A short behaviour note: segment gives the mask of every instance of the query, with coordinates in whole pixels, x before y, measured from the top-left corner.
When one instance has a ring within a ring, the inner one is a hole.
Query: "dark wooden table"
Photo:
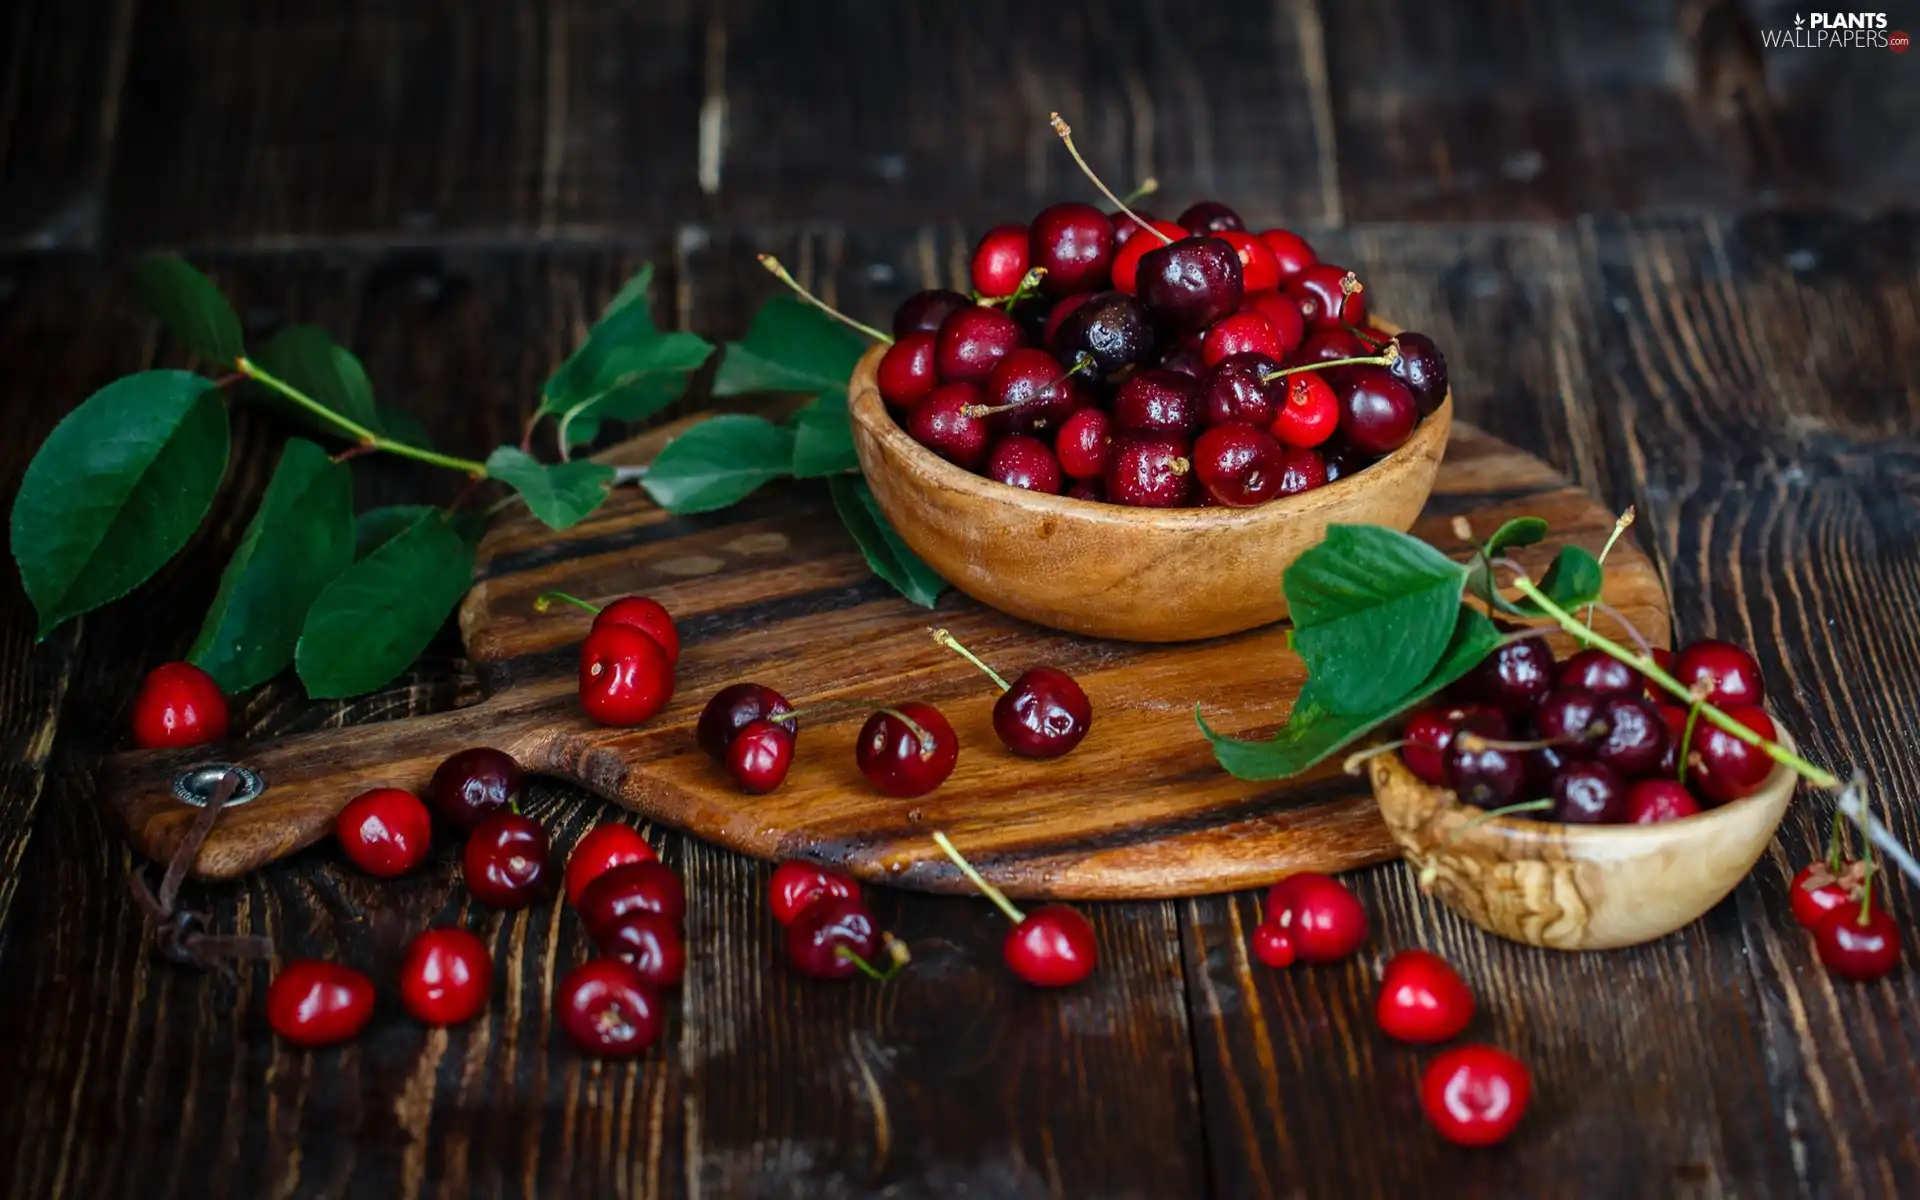
[[[1339,0],[806,3],[147,0],[17,0],[0,23],[0,481],[7,496],[52,423],[100,383],[154,359],[157,327],[132,304],[123,265],[145,248],[179,247],[214,272],[255,329],[314,321],[359,350],[383,396],[409,407],[446,448],[479,454],[518,431],[542,379],[629,269],[659,264],[668,318],[715,336],[737,335],[770,286],[751,254],[770,248],[851,311],[879,315],[911,288],[960,278],[972,231],[1086,190],[1043,120],[1059,107],[1111,180],[1158,175],[1177,204],[1204,194],[1309,230],[1325,255],[1359,269],[1384,307],[1447,346],[1462,415],[1549,459],[1615,506],[1638,505],[1640,536],[1672,584],[1678,637],[1719,634],[1757,645],[1787,725],[1817,761],[1867,771],[1903,839],[1920,843],[1920,222],[1920,55],[1760,48],[1756,30],[1792,25],[1786,3]],[[1055,995],[1010,984],[981,903],[884,892],[880,914],[924,951],[889,987],[809,985],[779,965],[762,895],[769,868],[660,829],[656,841],[689,881],[692,965],[660,1048],[635,1066],[582,1061],[552,1033],[549,981],[587,951],[571,916],[469,910],[450,855],[400,884],[373,884],[322,846],[235,885],[196,891],[220,927],[271,932],[285,953],[338,956],[389,974],[405,939],[430,921],[467,923],[497,951],[496,1003],[470,1027],[424,1032],[389,1003],[350,1049],[302,1054],[266,1030],[263,967],[230,983],[150,959],[125,881],[133,860],[93,802],[93,778],[141,671],[186,649],[285,429],[245,413],[216,513],[185,554],[146,588],[39,643],[13,575],[0,584],[0,1172],[10,1195],[837,1195],[1920,1195],[1920,937],[1890,981],[1859,987],[1830,980],[1787,911],[1786,880],[1823,839],[1829,802],[1806,793],[1754,875],[1702,922],[1650,946],[1600,955],[1552,955],[1489,939],[1420,896],[1398,864],[1352,876],[1378,922],[1370,953],[1342,966],[1274,973],[1247,960],[1256,895],[1093,907],[1105,961],[1089,985]],[[1378,956],[1418,944],[1458,962],[1484,1002],[1472,1032],[1530,1061],[1539,1099],[1510,1146],[1466,1153],[1429,1135],[1413,1098],[1423,1055],[1385,1044],[1369,1019]],[[239,715],[252,734],[392,717],[456,704],[472,691],[451,635],[400,687],[349,704],[309,705],[289,683],[266,687]],[[386,462],[358,473],[361,504],[448,495],[456,480]],[[565,844],[604,810],[585,794],[544,786],[535,807]],[[1920,916],[1920,892],[1900,881],[1892,907]]]

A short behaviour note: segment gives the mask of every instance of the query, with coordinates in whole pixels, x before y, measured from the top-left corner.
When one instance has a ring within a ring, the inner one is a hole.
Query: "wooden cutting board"
[[[997,884],[1018,897],[1122,898],[1198,894],[1255,886],[1299,870],[1342,871],[1397,854],[1362,781],[1333,766],[1285,783],[1240,782],[1218,768],[1192,717],[1196,702],[1222,731],[1265,734],[1282,722],[1303,682],[1300,660],[1284,647],[1285,626],[1193,644],[1139,645],[1072,637],[1029,625],[950,592],[932,613],[909,604],[872,577],[820,488],[787,485],[717,514],[672,517],[627,488],[584,523],[558,534],[523,516],[501,521],[485,538],[459,623],[489,691],[483,702],[457,711],[245,744],[116,756],[101,791],[141,853],[167,858],[198,811],[172,794],[182,772],[212,763],[238,763],[259,773],[265,792],[225,813],[198,857],[197,875],[233,877],[327,837],[336,813],[361,790],[387,784],[419,791],[445,755],[472,744],[504,748],[530,770],[575,782],[649,818],[765,859],[803,856],[840,865],[867,880],[942,892],[969,888],[928,837],[944,829]],[[872,705],[853,702],[803,723],[791,776],[772,796],[742,795],[693,742],[694,720],[716,689],[740,680],[763,681],[804,707],[832,699],[935,702],[956,728],[962,749],[954,775],[933,794],[904,802],[875,794],[855,767],[852,743]],[[1451,554],[1465,554],[1449,523],[1464,514],[1483,535],[1513,515],[1546,517],[1555,537],[1519,555],[1536,576],[1564,540],[1599,552],[1614,517],[1542,462],[1469,426],[1458,425],[1416,533]],[[600,602],[633,592],[656,596],[676,615],[685,645],[672,706],[643,729],[603,729],[581,714],[574,694],[577,648],[591,617],[565,604],[538,614],[534,598],[552,588]],[[1009,755],[990,731],[991,684],[927,634],[937,623],[1007,674],[1046,663],[1074,673],[1096,713],[1086,742],[1064,759],[1037,763]],[[1668,640],[1668,606],[1655,570],[1628,538],[1609,558],[1607,600],[1661,646]],[[659,433],[623,447],[625,461],[642,461],[664,440]]]

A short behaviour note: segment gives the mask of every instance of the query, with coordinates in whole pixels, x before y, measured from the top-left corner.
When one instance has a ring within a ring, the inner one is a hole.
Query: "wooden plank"
[[[90,249],[100,245],[106,170],[116,137],[135,0],[16,0],[0,18],[0,160],[0,247],[7,249]]]

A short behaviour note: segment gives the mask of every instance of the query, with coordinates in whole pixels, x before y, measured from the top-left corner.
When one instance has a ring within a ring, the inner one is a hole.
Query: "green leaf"
[[[816,308],[790,295],[771,297],[759,311],[745,340],[728,343],[712,389],[717,397],[759,392],[792,392],[825,393],[845,390],[860,357],[868,347],[864,339]]]
[[[688,376],[702,365],[712,352],[712,345],[695,334],[681,331],[663,333],[656,328],[645,300],[653,275],[651,264],[643,267],[616,295],[581,346],[555,370],[543,389],[541,413],[558,417],[563,441],[569,446],[592,440],[603,420],[640,420],[660,410],[684,393]]]
[[[846,393],[842,391],[822,395],[795,416],[793,423],[795,438],[791,473],[798,478],[812,478],[842,474],[859,469]]]
[[[145,259],[134,269],[134,286],[141,299],[170,332],[203,357],[226,364],[233,364],[245,353],[239,319],[231,305],[208,278],[181,258],[169,255]]]
[[[389,406],[375,404],[375,428],[385,436],[410,446],[423,449],[433,449],[433,441],[425,428],[411,413]]]
[[[440,511],[428,512],[337,576],[322,592],[309,611],[296,648],[296,669],[312,698],[341,698],[374,690],[393,680],[425,649],[471,584],[475,556],[473,546]]]
[[[864,479],[841,475],[828,480],[830,493],[844,525],[860,547],[871,569],[906,598],[921,607],[932,608],[946,586],[945,581],[913,553],[885,519]]]
[[[1211,741],[1217,762],[1233,776],[1250,780],[1283,779],[1303,772],[1380,725],[1423,702],[1470,671],[1499,643],[1500,633],[1482,612],[1460,607],[1453,632],[1441,658],[1421,683],[1406,695],[1367,713],[1333,714],[1318,705],[1309,695],[1303,694],[1285,726],[1270,740],[1244,740],[1218,733],[1208,726],[1196,705],[1195,716],[1202,733]]]
[[[519,493],[535,516],[551,528],[558,530],[569,528],[594,511],[605,499],[616,473],[612,467],[588,461],[577,461],[554,464],[542,463],[515,447],[502,445],[490,455],[486,463],[489,476],[507,484]]]
[[[322,330],[308,325],[294,325],[281,330],[253,356],[257,363],[275,376],[347,419],[369,428],[377,428],[378,422],[372,387],[359,360]],[[321,422],[320,427],[339,437],[339,429]],[[304,415],[310,423],[318,419]]]
[[[184,371],[164,370],[139,373],[114,381],[93,394],[55,427],[28,466],[11,513],[11,543],[25,589],[38,612],[41,638],[68,618],[117,599],[142,583],[180,550],[205,516],[224,474],[230,444],[225,409],[218,389],[204,377]]]
[[[355,560],[362,559],[428,514],[437,511],[432,505],[396,505],[371,509],[360,514],[354,522]]]
[[[1507,549],[1538,543],[1548,534],[1549,526],[1545,520],[1537,517],[1521,517],[1508,520],[1482,545],[1483,553],[1477,553],[1470,562],[1466,591],[1481,598],[1497,609],[1512,612],[1512,607],[1501,597],[1495,585],[1489,559],[1501,556]]]
[[[1307,664],[1312,699],[1333,714],[1368,714],[1404,694],[1426,676],[1445,651],[1462,595],[1467,570],[1417,538],[1378,526],[1333,525],[1322,542],[1305,553],[1285,571],[1283,581],[1294,625],[1292,644]]]
[[[305,439],[289,439],[253,518],[223,573],[219,590],[187,659],[210,674],[225,693],[233,694],[260,684],[291,664],[306,613],[323,588],[352,562],[354,537],[350,468],[330,461],[324,449]]]
[[[656,502],[675,513],[707,512],[734,504],[770,480],[791,476],[794,433],[760,417],[730,413],[707,420],[679,435],[665,447],[649,469],[642,485]]]
[[[1567,545],[1562,547],[1536,586],[1557,606],[1565,610],[1596,602],[1600,597],[1604,581],[1604,569],[1595,556],[1579,546]],[[1523,597],[1511,604],[1511,609],[1521,614],[1535,616],[1545,615],[1543,609],[1531,598]]]

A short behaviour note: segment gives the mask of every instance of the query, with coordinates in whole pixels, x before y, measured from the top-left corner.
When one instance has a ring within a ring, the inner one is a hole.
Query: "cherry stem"
[[[1842,868],[1842,850],[1841,841],[1844,824],[1837,806],[1830,825],[1826,860],[1829,872],[1837,876]]]
[[[878,711],[894,717],[907,727],[915,737],[920,747],[920,754],[923,759],[930,757],[937,749],[937,740],[920,724],[896,708],[882,707]]]
[[[543,613],[549,610],[553,601],[558,600],[571,604],[596,615],[602,611],[601,607],[562,591],[548,591],[539,595],[534,602],[534,611]]]
[[[890,966],[882,973],[849,947],[842,945],[834,947],[836,957],[853,963],[857,969],[876,982],[885,983],[898,974],[910,959],[910,954],[905,944],[889,934],[883,934],[890,959]]]
[[[1390,366],[1399,356],[1397,341],[1390,341],[1381,355],[1344,358],[1300,365],[1262,374],[1259,378],[1262,383],[1269,383],[1282,378],[1303,372],[1324,370],[1336,367],[1355,365],[1373,365]]]
[[[1378,349],[1390,343],[1392,338],[1382,338],[1353,325],[1344,319],[1344,304],[1341,322],[1342,327],[1364,345]]]
[[[847,316],[824,302],[796,281],[778,259],[769,254],[762,253],[756,256],[760,265],[798,295],[803,300],[837,320],[881,343],[892,344],[894,340],[891,336]]]
[[[1025,914],[1012,903],[1005,894],[989,882],[964,858],[942,831],[934,831],[932,835],[934,841],[968,879],[1016,925],[1025,921]]]
[[[1839,810],[1861,829],[1869,849],[1878,848],[1906,874],[1916,882],[1920,882],[1920,863],[1879,820],[1873,817],[1863,797],[1865,786],[1864,775],[1857,770],[1841,792],[1837,803]]]
[[[978,302],[1001,307],[1005,311],[1010,311],[1019,302],[1034,294],[1038,289],[1040,283],[1047,273],[1045,266],[1035,266],[1027,272],[1013,292],[1003,297],[977,297]]]
[[[1142,229],[1155,235],[1165,244],[1171,244],[1175,240],[1159,230],[1151,223],[1143,219],[1109,189],[1092,170],[1079,152],[1072,139],[1070,126],[1054,111],[1049,118],[1052,128],[1062,140],[1075,162],[1101,193],[1121,211],[1134,220]]]
[[[1677,781],[1684,786],[1689,763],[1689,759],[1692,740],[1700,713],[1701,703],[1696,702],[1690,706],[1680,745],[1676,756],[1677,764]]]
[[[946,628],[935,628],[930,630],[931,635],[937,643],[961,656],[987,675],[990,679],[1003,693],[1010,690],[1010,685],[1003,677],[951,635]]]
[[[1135,188],[1124,197],[1126,203],[1131,204],[1158,191],[1159,183],[1156,177],[1150,176],[1141,181]]]
[[[1380,755],[1398,750],[1411,743],[1411,739],[1400,739],[1375,745],[1348,755],[1342,762],[1343,772],[1350,775],[1358,775],[1364,763]]]
[[[1616,518],[1613,528],[1596,559],[1597,564],[1604,566],[1607,556],[1624,533],[1633,523],[1636,515],[1634,506],[1630,505]],[[1585,622],[1590,629],[1592,625],[1595,605],[1589,604],[1585,616]],[[1622,624],[1633,630],[1630,624],[1622,620]],[[1643,650],[1646,650],[1644,639],[1640,638]],[[1638,632],[1635,628],[1634,634],[1638,639]]]
[[[1566,745],[1577,745],[1584,741],[1604,737],[1608,731],[1606,723],[1596,721],[1579,736],[1555,739],[1513,740],[1488,738],[1465,730],[1457,735],[1461,748],[1471,752],[1483,749],[1493,749],[1512,752],[1524,752]]]
[[[391,439],[335,411],[243,356],[234,362],[239,373],[278,393],[296,405],[320,418],[371,451],[379,451],[462,472],[475,478],[488,478],[485,463],[441,454]]]
[[[1551,808],[1555,802],[1550,797],[1515,803],[1494,809],[1481,811],[1466,821],[1449,836],[1442,849],[1449,847],[1477,827],[1495,819],[1520,813],[1541,811]]]

